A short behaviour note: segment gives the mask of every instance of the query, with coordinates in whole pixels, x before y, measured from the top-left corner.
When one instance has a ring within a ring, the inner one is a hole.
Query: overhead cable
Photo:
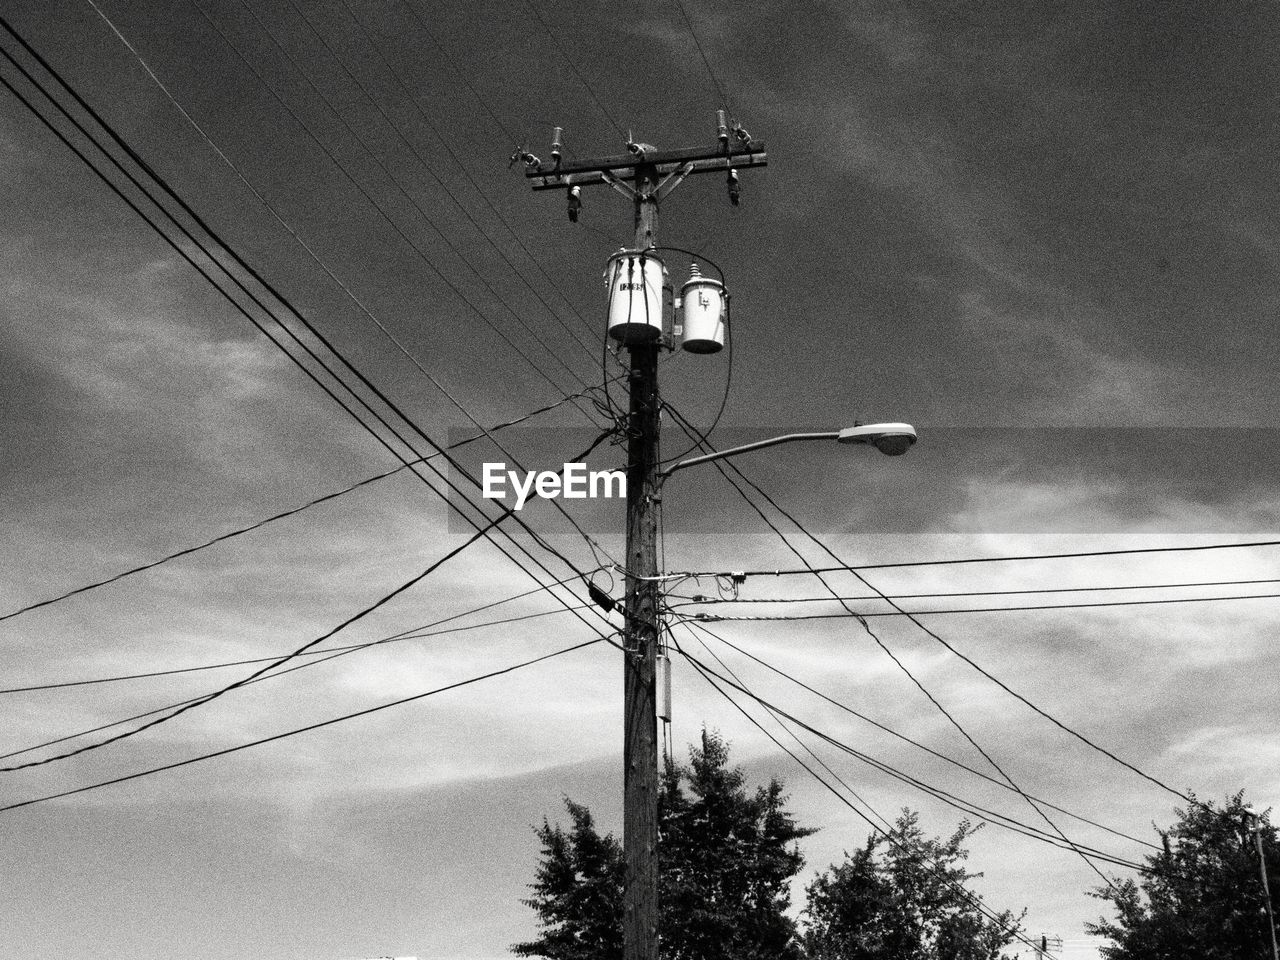
[[[195,553],[217,544],[259,529],[273,522],[293,516],[310,508],[341,497],[363,487],[400,473],[419,461],[412,461],[358,481],[339,490],[322,495],[307,502],[190,547],[184,548],[110,576],[66,591],[56,596],[32,603],[0,615],[0,622],[8,620],[154,568],[163,564]],[[566,397],[516,419],[490,427],[490,432],[516,425],[568,402],[572,397]],[[456,449],[487,436],[481,432],[450,445],[447,449]],[[583,397],[600,388],[591,387],[572,396]],[[432,453],[423,460],[439,455]]]
[[[393,62],[384,54],[367,26],[359,18],[348,0],[342,0],[343,5],[379,59],[386,67],[416,111],[487,208],[502,224],[529,258],[534,259],[518,235],[477,183],[442,131],[423,107],[421,97],[416,96]],[[586,350],[588,357],[594,358],[594,347],[564,321],[559,312],[547,301],[524,273],[488,235],[443,180],[413,145],[406,133],[400,132],[401,138],[419,160],[425,170],[455,203],[463,214],[567,333]],[[388,122],[393,123],[389,115],[379,106],[372,93],[349,68],[348,73]],[[574,309],[574,313],[587,334],[594,338],[599,332]]]
[[[784,576],[863,571],[886,569],[1066,559],[1127,555],[1194,552],[1203,551],[1278,546],[1280,540],[1256,540],[1240,542],[1221,542],[1205,544],[1039,554],[1030,554],[857,564],[843,564],[836,566],[791,568],[757,569],[731,572],[740,576]],[[731,575],[729,571],[691,571],[664,574],[655,579],[668,580]]]
[[[1012,778],[987,750],[983,748],[959,721],[934,695],[876,633],[863,618],[857,618],[864,631],[914,685],[989,764],[1053,830],[1060,838],[1078,852],[1083,860],[1099,877],[1108,888],[1115,888],[1111,881],[1066,835],[1046,812]],[[749,499],[725,469],[726,464],[716,460],[715,466],[782,541],[801,563],[808,563],[803,554],[793,546],[759,506]],[[782,508],[734,464],[730,461],[726,467],[749,484],[772,506],[790,520],[803,533],[838,560],[834,554],[800,525],[798,521]],[[697,436],[705,446],[710,447],[705,438],[698,433],[675,408],[667,404],[675,421],[693,439]],[[818,579],[836,598],[840,595],[820,574]],[[863,579],[863,584],[874,591],[874,586]]]
[[[891,611],[868,611],[847,609],[839,613],[779,615],[725,615],[700,612],[686,615],[694,619],[711,622],[790,621],[854,618],[907,617],[933,615],[1015,612],[1047,610],[1104,608],[1230,601],[1278,598],[1280,593],[1261,594],[1091,602],[1055,604],[935,609],[898,609]],[[827,602],[845,601],[841,598],[827,598]],[[732,603],[737,601],[727,600],[715,602]],[[886,595],[883,600],[894,595]],[[679,609],[679,604],[672,609]]]
[[[410,696],[249,742],[126,775],[51,794],[1,806],[0,812],[5,812],[52,800],[80,794],[186,766],[276,741],[419,700],[512,672],[605,641],[606,637],[598,636],[591,639],[516,664]]]
[[[414,633],[498,606],[545,590],[549,590],[577,577],[556,583],[552,583],[430,623],[388,637],[340,648],[329,648],[316,652],[317,659],[302,662],[278,671],[266,674],[251,681],[257,683],[282,677],[299,670],[310,668],[356,651],[388,643],[414,638]],[[0,755],[0,760],[42,749],[139,720],[201,700],[206,695],[203,694],[171,703],[132,715],[5,753]],[[571,609],[587,609],[585,604]],[[478,628],[493,624],[480,624]]]
[[[218,237],[214,231],[154,172],[75,91],[66,84],[57,73],[12,27],[4,18],[0,16],[0,24],[21,43],[31,56],[53,75],[80,105],[116,142],[143,169],[208,233],[236,262],[280,302],[328,349],[382,402],[437,450],[443,453],[443,448],[421,429],[412,419],[408,417],[370,381],[347,361],[320,332],[310,325],[305,316],[298,312],[287,299]],[[167,242],[211,282],[216,289],[229,299],[231,303],[265,334],[266,330],[244,307],[226,293],[191,257],[183,247],[175,242],[108,178],[59,130],[28,100],[6,80],[0,77],[0,82],[17,97],[96,174],[123,200],[136,212]],[[0,51],[12,63],[17,67],[30,82],[43,92],[58,109],[93,143],[134,182],[148,199],[153,199],[123,167],[89,135],[82,125],[54,100],[32,75],[6,51]],[[538,544],[550,552],[581,576],[582,572],[575,564],[558,551],[551,547],[517,516],[514,521],[531,535]],[[342,401],[289,351],[285,350],[285,354],[297,364],[349,413],[351,412]],[[403,442],[407,442],[365,401],[340,379],[335,379]],[[469,501],[449,478],[432,464],[426,463],[428,467],[447,485],[463,496],[465,502],[484,517],[485,513]],[[546,567],[506,531],[499,530],[515,547],[541,569],[546,571]],[[356,416],[356,420],[374,435],[378,441],[405,463],[410,462],[383,438]],[[489,532],[485,535],[523,571],[540,583],[537,577],[512,556],[502,544],[497,542]],[[281,327],[330,373],[322,360],[282,323]],[[444,452],[444,457],[461,473],[478,486],[478,482],[472,477],[448,454]],[[459,510],[466,521],[479,531],[481,525],[464,511]],[[251,298],[279,323],[278,319],[249,291]],[[175,224],[203,251],[203,247],[175,220]],[[575,611],[575,615],[585,623],[589,623],[580,613]],[[247,290],[233,275],[232,279],[243,289]],[[564,605],[569,605],[556,594],[557,601]],[[608,623],[597,611],[591,611],[598,617]],[[274,338],[267,334],[274,344],[281,346]],[[414,473],[430,485],[415,469]],[[163,207],[158,208],[173,220]],[[510,511],[502,517],[511,516]],[[214,264],[218,262],[210,257]]]
[[[268,656],[127,674],[0,688],[0,695],[7,695],[104,684],[185,674],[305,657],[326,657],[330,654],[344,654],[407,640],[432,638],[514,623],[569,612],[564,608],[560,608],[435,630],[429,627],[468,615],[472,611],[386,637],[354,644],[307,650],[290,654],[281,653]],[[271,677],[281,676],[290,671],[276,671],[266,676]],[[587,609],[591,604],[582,604],[570,609]],[[540,587],[526,592],[522,596],[540,592]],[[318,662],[310,661],[306,666],[314,666]],[[265,677],[258,677],[246,683],[255,681]]]
[[[501,516],[492,520],[461,544],[430,564],[423,570],[337,625],[292,651],[236,681],[139,726],[103,740],[81,746],[65,752],[25,763],[0,767],[0,773],[12,772],[51,763],[105,747],[172,720],[190,710],[208,703],[247,684],[295,658],[370,614],[421,581],[445,563],[482,538],[503,518]]]
[[[896,831],[885,829],[877,824],[866,814],[769,733],[711,679],[709,669],[705,670],[693,661],[687,653],[681,652],[703,679],[727,699],[772,741],[841,802],[866,822],[874,832],[883,836],[894,846],[910,852],[901,839],[896,836]],[[979,910],[988,921],[999,923],[998,916],[990,909],[976,892],[970,890],[940,871],[940,878],[954,887]],[[1015,938],[1034,946],[1017,927],[1011,932]],[[883,820],[878,813],[874,815]]]
[[[677,651],[697,669],[744,694],[765,708],[847,754],[964,812],[998,826],[1067,851],[1084,855],[1088,861],[1096,860],[1138,871],[1147,870],[1142,864],[1086,845],[1055,836],[1044,830],[962,799],[940,788],[930,785],[860,751],[798,718],[755,693],[743,685],[720,674],[677,645]]]
[[[1008,784],[906,735],[858,711],[812,686],[788,672],[736,644],[700,623],[693,622],[685,624],[687,629],[695,629],[709,636],[743,656],[753,661],[842,711],[913,747],[1002,789],[1012,791]],[[1157,850],[1157,846],[1053,803],[1038,796],[1033,796],[1035,800],[1067,816],[1131,842]]]
[[[108,133],[121,149],[151,177],[165,192],[170,198],[182,208],[184,212],[194,220],[206,234],[207,234],[243,269],[289,311],[307,330],[313,336],[341,363],[343,367],[355,375],[362,385],[367,389],[415,433],[421,437],[436,450],[441,453],[451,466],[474,486],[479,488],[480,484],[456,459],[444,451],[443,447],[431,438],[413,419],[408,416],[367,377],[359,370],[354,367],[341,352],[337,350],[330,340],[320,331],[299,311],[293,306],[290,300],[241,257],[237,254],[235,250],[225,243],[217,233],[178,195],[172,189],[163,178],[147,165],[145,161],[137,154],[91,106],[87,104],[79,94],[67,84],[47,61],[24,40],[4,18],[0,16],[0,25],[19,41],[31,56],[39,62],[41,66],[57,79],[61,85],[92,118]],[[204,271],[194,262],[180,244],[177,244],[170,238],[153,222],[147,216],[136,204],[121,192],[119,188],[101,173],[78,148],[71,144],[64,135],[49,123],[30,102],[24,98],[10,85],[6,81],[6,86],[18,96],[22,101],[26,105],[71,149],[119,196],[147,222],[157,233],[205,276],[217,290],[229,299],[231,303],[265,334],[265,330],[256,318],[251,315],[245,308],[232,298]],[[315,353],[294,333],[285,325],[258,299],[236,278],[232,275],[231,279],[243,290],[265,311],[281,326],[284,331],[297,342],[315,360],[328,372],[364,407],[398,439],[412,450],[412,445],[374,409],[348,385],[333,373]],[[533,538],[536,543],[556,557],[576,572],[582,575],[582,571],[571,561],[560,552],[553,548],[544,540],[518,516],[513,516],[514,522]],[[484,511],[466,499],[466,496],[448,476],[432,464],[425,461],[419,456],[418,460],[423,463],[447,486],[461,496],[465,502],[484,517]],[[380,436],[356,416],[357,422],[370,431],[375,438],[399,459],[404,463],[408,464],[409,460],[402,454],[389,445],[385,439]],[[34,85],[48,96],[47,91],[15,60],[5,51],[0,50],[26,77]],[[97,144],[79,122],[62,108],[51,96],[49,101],[59,108],[69,120],[87,137],[98,146]],[[104,150],[104,155],[126,174],[131,180],[148,198],[152,199],[132,175],[123,169],[117,160]],[[181,111],[203,136],[207,136],[195,121],[190,118],[183,107],[175,101],[175,106]],[[282,220],[280,220],[285,229],[298,240],[305,250],[309,250],[305,243],[300,240],[290,226]],[[313,379],[317,378],[291,354],[285,349],[286,355],[303,369]],[[541,565],[525,548],[516,541],[512,540],[514,546],[528,557]],[[183,227],[175,219],[175,223],[192,242],[199,246],[199,242]],[[472,527],[477,527],[477,522],[464,512],[460,510],[460,514]],[[351,411],[325,386],[326,391],[332,397],[350,413]],[[172,220],[172,215],[162,207],[157,207]],[[225,158],[215,144],[211,143],[212,148]],[[504,536],[511,539],[509,534],[499,528],[499,532]],[[107,20],[108,25],[119,35],[119,31]],[[137,53],[125,40],[126,44],[136,57]],[[162,83],[161,87],[168,96],[172,97]],[[426,482],[426,478],[421,476],[415,469],[414,473]],[[268,334],[268,338],[279,346],[278,342]],[[335,281],[345,288],[340,279],[335,277]],[[143,62],[144,68],[152,75],[149,67]],[[499,545],[499,549],[506,553],[505,549]],[[252,184],[248,184],[249,188],[254,191]],[[105,21],[105,16],[98,10]],[[275,214],[278,220],[280,215]],[[233,163],[231,169],[235,169]],[[227,164],[231,162],[226,159]],[[100,150],[104,149],[99,146]]]
[[[1187,794],[1172,787],[1129,762],[1065,724],[994,676],[966,655],[959,651],[920,621],[908,614],[907,618],[924,632],[950,652],[964,661],[1011,696],[1023,703],[1031,710],[1081,742],[1141,777],[1169,792],[1189,802],[1195,800]],[[756,484],[743,474],[736,465],[730,464],[736,474],[749,484],[776,509],[785,516],[814,543],[835,560],[840,561],[839,557],[824,543],[807,531],[786,511],[779,506]],[[859,577],[863,584],[887,600],[883,593],[863,578]],[[798,554],[787,540],[778,532],[784,543],[798,556],[802,563],[807,563],[802,555]],[[846,564],[831,570],[847,570],[856,574],[858,569]],[[870,636],[875,637],[868,624],[864,620],[859,623]],[[822,571],[812,568],[809,572],[819,575],[820,582],[826,583],[821,576]],[[678,422],[684,422],[677,411],[672,410]],[[755,509],[763,516],[759,508],[752,504]],[[727,477],[725,471],[721,468],[721,474]],[[1202,547],[1198,549],[1208,549],[1211,547]],[[716,466],[722,466],[718,460]],[[889,654],[896,661],[898,659]],[[834,595],[839,595],[832,591]]]

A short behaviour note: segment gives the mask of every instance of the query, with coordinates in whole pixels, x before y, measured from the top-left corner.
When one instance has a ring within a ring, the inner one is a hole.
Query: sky
[[[1259,599],[963,613],[885,617],[841,618],[711,624],[715,634],[846,706],[990,776],[998,776],[920,686],[1026,791],[1136,839],[1055,815],[1069,837],[1135,861],[1185,801],[1073,738],[947,650],[958,651],[1049,715],[1173,789],[1216,800],[1241,790],[1261,810],[1279,799],[1275,635],[1280,549],[1262,546],[916,567],[927,561],[1218,545],[1280,539],[1274,375],[1280,224],[1276,198],[1280,15],[1266,3],[889,3],[567,2],[11,0],[3,16],[210,226],[431,439],[446,444],[597,386],[618,369],[604,349],[604,262],[632,235],[629,204],[608,189],[585,188],[580,222],[567,221],[562,193],[534,191],[507,159],[518,145],[546,157],[555,125],[571,158],[620,154],[626,133],[664,148],[712,144],[718,106],[768,145],[768,168],[742,172],[742,205],[730,206],[719,175],[690,177],[660,208],[660,240],[714,260],[732,294],[732,353],[664,357],[662,396],[700,429],[722,445],[864,421],[910,421],[921,439],[905,458],[815,443],[743,455],[738,466],[840,559],[839,564],[755,498],[812,565],[885,564],[865,579],[914,611],[1262,595]],[[476,542],[320,646],[477,624],[476,629],[396,641],[244,687],[120,742],[3,775],[0,885],[8,950],[80,958],[211,958],[496,958],[537,931],[526,897],[540,849],[533,828],[576,799],[621,833],[621,662],[604,644],[269,743],[81,792],[72,792],[439,689],[561,650],[597,635],[548,596],[535,581],[488,542]],[[169,246],[6,89],[0,92],[0,441],[0,616],[169,556],[393,469],[401,463],[186,262],[208,263],[188,239]],[[323,637],[465,543],[472,529],[433,491],[404,469],[249,533],[0,621],[3,765],[45,759],[121,730],[70,736],[207,693],[249,675],[258,664],[59,688],[50,685],[270,657]],[[916,809],[929,835],[950,835],[963,813],[805,736],[805,743],[858,794],[839,801],[677,656],[671,741],[680,755],[704,727],[721,731],[753,784],[780,777],[808,837],[793,894],[869,836],[867,817]],[[995,909],[1026,910],[1026,933],[1062,937],[1065,960],[1095,959],[1100,877],[1077,855],[989,824],[970,843],[974,886]],[[791,571],[801,561],[712,467],[673,476],[662,496],[666,571]],[[1015,794],[894,738],[717,641],[677,627],[684,649],[710,663],[713,650],[757,695],[887,764],[1024,823],[1043,823]],[[450,478],[499,458],[551,470],[598,437],[602,418],[584,397],[461,450]],[[564,504],[592,543],[544,502],[520,517],[604,589],[620,596],[623,506],[605,501]],[[823,597],[813,576],[749,576],[741,601]],[[736,618],[841,613],[833,602],[678,607]],[[518,530],[515,539],[546,566],[539,583],[572,577],[564,563]],[[3,59],[0,74],[51,119],[57,112]],[[706,579],[670,581],[671,604],[717,591]],[[594,469],[620,465],[623,452],[607,442],[587,458]],[[664,457],[689,446],[667,416]],[[1230,585],[1119,591],[1098,588],[1230,581]],[[845,596],[870,592],[847,573],[829,580]],[[1074,589],[1071,593],[954,597],[937,594]],[[10,34],[0,46],[48,83]],[[572,606],[587,602],[577,578],[557,593]],[[667,253],[677,287],[690,258]]]

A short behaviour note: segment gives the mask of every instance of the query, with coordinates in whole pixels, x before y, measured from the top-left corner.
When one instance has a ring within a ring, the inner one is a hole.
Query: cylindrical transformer
[[[689,280],[681,288],[683,331],[682,348],[689,352],[699,354],[716,353],[724,347],[727,315],[727,295],[722,283],[714,279],[702,277],[697,264],[692,264]]]
[[[605,273],[609,293],[608,328],[610,335],[624,344],[651,342],[660,338],[663,331],[663,293],[666,277],[666,270],[661,260],[650,251],[628,250],[624,249],[610,257]]]

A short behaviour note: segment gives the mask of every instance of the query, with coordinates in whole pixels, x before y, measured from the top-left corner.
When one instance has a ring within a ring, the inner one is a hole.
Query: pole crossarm
[[[660,177],[679,172],[682,177],[694,174],[768,165],[763,141],[752,142],[724,150],[717,148],[698,149],[650,150],[613,157],[556,162],[546,161],[526,167],[525,176],[533,181],[532,190],[563,189],[611,182],[609,174],[616,180],[633,180],[638,166],[654,167]]]

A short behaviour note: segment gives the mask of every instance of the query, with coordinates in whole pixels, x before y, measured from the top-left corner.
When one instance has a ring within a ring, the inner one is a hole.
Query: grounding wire
[[[608,640],[603,635],[513,665],[407,697],[256,740],[130,774],[56,793],[0,806],[1,813],[110,786],[222,756],[374,713],[456,689],[487,679],[506,674]]]

